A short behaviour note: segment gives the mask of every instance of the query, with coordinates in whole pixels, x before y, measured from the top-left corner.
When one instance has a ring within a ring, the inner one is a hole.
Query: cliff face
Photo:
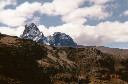
[[[66,47],[68,48],[50,46],[45,44],[40,43],[27,39],[23,39],[13,36],[9,36],[1,34],[0,35],[0,83],[4,84],[8,83],[12,83],[12,84],[16,83],[27,84],[57,84],[61,83],[72,84],[109,84],[107,83],[113,84],[118,83],[125,84],[128,82],[127,78],[128,74],[128,67],[127,62],[128,64],[128,59],[124,57],[120,56],[117,56],[101,52],[101,51],[91,47],[81,48],[76,48]]]

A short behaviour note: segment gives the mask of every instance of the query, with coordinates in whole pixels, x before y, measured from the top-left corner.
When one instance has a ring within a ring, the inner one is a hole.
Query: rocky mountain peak
[[[67,35],[64,33],[59,32],[55,32],[53,35],[53,40],[54,38],[53,42],[54,40],[54,45],[57,46],[67,46],[72,45],[76,45],[78,44],[74,43],[73,39],[68,35]]]
[[[25,28],[22,35],[19,37],[26,39],[31,39],[35,41],[37,41],[42,38],[45,38],[42,32],[40,32],[37,26],[33,23],[29,24],[31,25],[26,24],[25,27]]]
[[[37,26],[33,23],[29,24],[31,25],[27,25],[26,23],[25,28],[25,29],[23,33],[20,37],[26,39],[31,39],[38,42],[49,45],[58,46],[62,46],[66,45],[67,46],[72,45],[76,45],[78,44],[74,43],[73,39],[68,35],[64,34],[66,33],[56,32],[52,35],[54,36],[49,36],[45,37],[42,32],[40,32]]]
[[[28,33],[32,30],[36,31],[35,32],[39,31],[39,29],[37,27],[34,23],[29,24],[31,25],[26,24],[25,26],[25,30],[24,30],[23,34],[27,34]]]

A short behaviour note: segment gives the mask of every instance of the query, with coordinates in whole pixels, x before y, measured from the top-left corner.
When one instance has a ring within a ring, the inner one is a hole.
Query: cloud
[[[40,23],[40,17],[35,17],[31,20],[33,21],[27,22],[27,24],[35,23],[33,24],[39,25]]]
[[[60,32],[65,33],[71,36],[77,44],[81,45],[102,45],[107,42],[127,42],[128,40],[128,31],[127,27],[128,25],[128,21],[121,23],[117,21],[115,22],[105,21],[107,22],[102,22],[95,26],[83,25],[86,21],[87,23],[87,19],[96,20],[104,19],[111,16],[113,14],[106,11],[106,6],[104,6],[104,4],[110,1],[114,1],[112,0],[68,0],[53,0],[53,2],[49,2],[42,4],[38,2],[31,3],[27,2],[24,3],[18,6],[14,9],[0,10],[0,22],[9,26],[11,27],[0,27],[0,32],[5,34],[12,35],[20,36],[23,32],[24,28],[24,26],[21,26],[27,24],[24,22],[28,20],[26,19],[32,19],[32,21],[30,23],[34,22],[36,25],[40,23],[40,17],[34,16],[33,14],[37,11],[38,11],[42,14],[47,14],[51,16],[55,16],[60,15],[63,17],[61,18],[63,22],[67,22],[65,24],[58,26],[46,28],[44,25],[40,25],[38,26],[39,30],[43,32],[45,36],[52,35],[53,35],[54,32]],[[78,8],[86,1],[88,1],[91,3],[95,3],[89,7]],[[14,5],[16,4],[12,2],[8,2],[4,1],[4,4],[0,7],[4,8],[7,4],[8,5],[12,4]],[[127,15],[128,15],[128,12],[126,11],[122,14]],[[14,1],[12,0],[7,0],[10,1]],[[17,28],[12,28],[15,27]]]
[[[127,27],[128,25],[128,21],[124,22],[126,23],[121,23],[117,21],[115,22],[105,21],[107,22],[102,22],[95,26],[91,26],[87,25],[86,26],[78,24],[74,24],[70,23],[64,24],[60,26],[53,27],[49,27],[49,29],[48,29],[44,26],[38,26],[42,32],[43,32],[45,36],[52,35],[53,35],[54,32],[60,32],[65,33],[71,36],[77,44],[82,45],[80,44],[85,45],[103,45],[108,42],[108,43],[113,42],[127,42],[128,40],[128,39],[125,38],[128,38],[128,31]]]
[[[128,10],[127,10],[123,12],[123,15],[127,16],[128,14]]]
[[[103,42],[104,38],[104,35],[100,34],[98,34],[98,31],[95,26],[91,26],[87,25],[87,26],[77,24],[67,23],[69,24],[65,24],[61,26],[54,27],[50,27],[48,31],[52,31],[52,35],[54,31],[55,32],[62,32],[67,34],[71,36],[74,40],[74,41],[80,45],[82,44],[83,45],[103,45],[104,41]]]
[[[38,11],[41,6],[41,3],[35,2],[31,4],[27,2],[26,2],[22,4],[18,6],[17,6],[15,10],[11,9],[9,9],[1,11],[0,16],[0,22],[7,25],[11,27],[15,27],[25,25],[26,24],[25,21],[29,18],[33,18],[33,16],[34,12]]]
[[[54,0],[52,1],[54,2],[50,3],[45,2],[40,9],[40,11],[42,14],[55,15],[64,15],[74,10],[84,3],[85,0],[74,0],[76,1],[72,0]]]
[[[49,3],[51,2],[45,2],[40,9],[41,14],[46,14],[55,16],[58,15],[65,15],[77,9],[78,7],[79,9],[79,6],[83,5],[85,1],[89,1],[91,4],[93,2],[98,5],[101,4],[103,4],[110,1],[114,1],[112,0],[74,0],[76,1],[72,0],[53,0],[53,2]]]
[[[23,32],[25,27],[23,26],[21,26],[16,28],[4,27],[0,27],[0,32],[3,34],[5,34],[13,36],[18,36],[19,37]]]
[[[1,0],[0,3],[0,10],[2,10],[5,6],[10,5],[17,5],[17,1],[15,0]]]
[[[45,36],[53,35],[54,31],[52,31],[47,28],[43,25],[38,25],[40,26],[36,26],[38,27],[40,31],[42,31]]]
[[[62,21],[69,23],[80,24],[82,24],[86,22],[87,20],[84,18],[96,19],[100,20],[101,19],[105,19],[105,18],[110,16],[113,14],[108,14],[110,13],[103,11],[105,10],[105,6],[99,5],[94,5],[90,7],[79,8],[73,11],[68,14],[63,16],[62,19]]]
[[[33,18],[33,14],[37,11],[38,11],[44,14],[53,15],[62,15],[68,13],[73,10],[74,10],[80,6],[82,3],[83,5],[84,0],[69,0],[71,1],[67,0],[55,0],[51,3],[44,3],[42,6],[42,3],[36,2],[33,3],[25,2],[22,4],[18,6],[14,9],[1,10],[0,13],[1,11],[0,16],[0,22],[11,27],[15,27],[25,25],[26,23],[24,22],[28,19],[29,19]],[[16,4],[14,3],[10,2],[15,0],[9,0],[7,1],[2,2],[3,4],[2,8],[3,7],[6,5],[13,4]],[[34,20],[35,22],[35,19],[38,24],[37,19],[39,20],[39,16],[38,18],[34,18],[33,22]]]
[[[95,26],[84,25],[76,24],[69,23],[54,27],[53,26],[48,28],[47,29],[44,25],[40,25],[38,26],[39,30],[43,32],[45,36],[52,35],[55,33],[53,32],[61,32],[71,36],[76,43],[80,45],[86,45],[90,46],[91,45],[95,45],[99,46],[100,45],[104,45],[105,43],[120,42],[127,42],[128,40],[128,39],[125,38],[128,38],[128,21],[127,21],[123,23],[117,22],[119,21],[114,22],[106,21],[107,22],[102,22]],[[16,28],[4,27],[0,27],[0,32],[5,34],[12,35],[20,36],[23,32],[24,28],[24,26],[21,26]]]
[[[78,7],[81,6],[85,1],[89,1],[87,0],[57,0],[53,0],[53,2],[45,2],[44,4],[37,2],[32,3],[26,2],[18,6],[14,9],[1,10],[0,13],[0,23],[2,23],[11,27],[13,27],[22,26],[26,24],[25,21],[26,21],[33,18],[33,22],[37,22],[35,23],[39,24],[39,16],[37,17],[35,16],[34,18],[34,13],[38,11],[39,12],[42,14],[46,14],[52,16],[62,15],[62,18],[61,18],[63,22],[77,24],[85,24],[83,23],[87,22],[87,18],[92,19],[104,19],[112,15],[112,13],[110,14],[107,12],[105,10],[106,7],[102,5],[96,4],[90,7],[86,7],[80,8]],[[10,2],[6,2],[6,6],[7,4],[11,4],[15,5],[16,4],[16,1],[14,0],[7,0]],[[110,0],[101,1],[99,0],[96,1],[92,0],[89,2],[101,3],[109,1],[112,1]],[[9,1],[15,1],[15,2],[11,2]]]
[[[108,6],[106,7],[112,9],[116,9],[120,7],[121,7],[121,5],[117,3],[113,4],[112,3],[110,4],[105,5]]]
[[[42,4],[38,2],[31,3],[27,2],[24,2],[24,3],[17,7],[16,6],[16,10],[20,13],[32,14],[33,13],[36,11],[38,11]]]
[[[127,20],[125,23],[121,23],[117,21],[116,22],[112,22],[108,21],[106,22],[102,23],[104,22],[99,23],[96,27],[98,31],[99,35],[104,35],[104,39],[103,37],[104,42],[124,42],[128,41],[126,38],[128,37],[128,29],[127,28],[128,24]]]
[[[100,4],[104,4],[111,1],[115,1],[113,0],[85,0],[88,1],[91,3]]]
[[[39,9],[41,13],[42,14],[46,14],[54,16],[61,15],[62,15],[62,18],[61,18],[63,22],[77,24],[85,24],[83,23],[87,22],[87,18],[96,19],[104,19],[112,15],[112,13],[109,14],[107,11],[105,11],[106,6],[101,5],[99,4],[95,4],[90,7],[86,7],[80,8],[78,7],[80,6],[86,1],[98,3],[105,3],[113,0],[90,0],[92,1],[88,0],[64,0],[65,1],[59,0],[54,0],[53,2],[49,3],[44,3],[40,9]]]

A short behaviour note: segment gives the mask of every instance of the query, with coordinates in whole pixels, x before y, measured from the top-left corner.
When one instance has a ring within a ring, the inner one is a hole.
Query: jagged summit
[[[66,46],[73,45],[77,45],[78,44],[74,43],[73,39],[68,35],[67,35],[64,33],[59,32],[55,32],[53,35],[54,43],[55,46]]]
[[[70,36],[65,34],[66,33],[56,32],[52,35],[54,36],[49,36],[45,37],[43,33],[39,31],[38,27],[33,23],[29,24],[31,25],[27,25],[26,23],[24,31],[22,35],[19,37],[26,39],[31,39],[38,42],[49,45],[56,46],[66,46],[73,45],[77,45]]]
[[[53,37],[59,36],[57,37],[62,37],[62,39],[71,39],[71,37],[70,36],[65,34],[66,33],[56,32],[53,34]]]
[[[25,29],[23,33],[24,34],[26,34],[30,32],[31,29],[32,31],[32,29],[36,31],[36,32],[39,31],[39,30],[35,24],[33,23],[31,23],[30,26],[27,24],[25,25]]]
[[[41,32],[39,30],[35,24],[33,23],[29,24],[31,25],[27,25],[26,23],[24,31],[22,35],[19,37],[26,39],[31,39],[35,41],[37,41],[42,38],[45,38],[44,34]]]

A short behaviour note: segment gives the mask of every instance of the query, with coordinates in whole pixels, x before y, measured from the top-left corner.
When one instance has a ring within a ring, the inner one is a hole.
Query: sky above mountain
[[[39,29],[39,30],[43,32],[45,36],[51,35],[55,32],[61,32],[70,35],[78,45],[93,46],[104,46],[114,48],[119,48],[123,49],[124,48],[128,48],[128,19],[128,0],[35,0],[6,0],[1,0],[0,3],[0,31],[2,34],[6,34],[11,35],[20,36],[23,32],[25,24],[35,23]]]

